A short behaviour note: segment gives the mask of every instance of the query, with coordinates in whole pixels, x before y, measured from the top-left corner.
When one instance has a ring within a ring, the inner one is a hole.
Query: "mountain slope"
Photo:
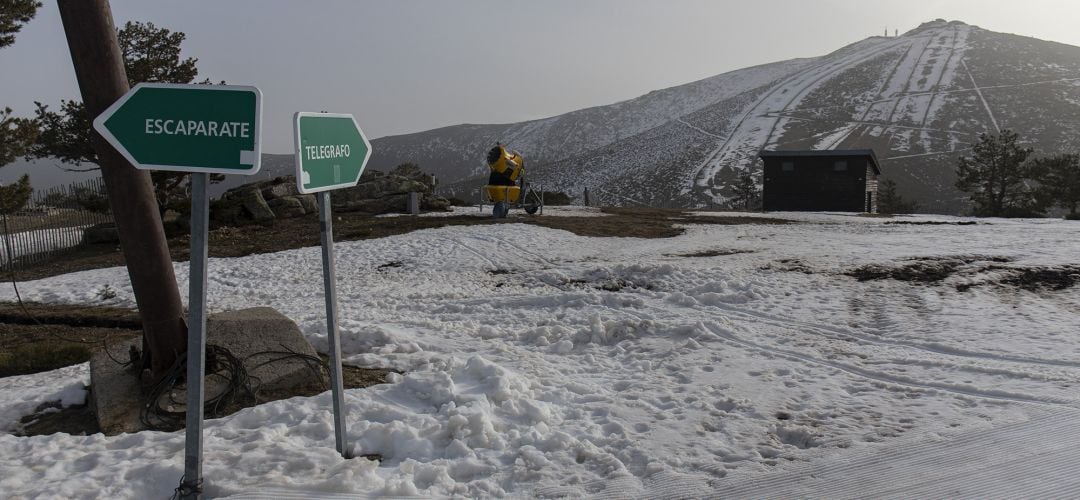
[[[481,125],[467,124],[441,128],[413,134],[385,137],[374,140],[371,168],[387,169],[407,161],[416,162],[451,183],[462,178],[488,173],[482,159],[484,153],[497,142],[507,143],[526,154],[530,164],[538,165],[595,151],[622,140],[648,131],[718,102],[735,97],[746,91],[746,85],[760,86],[781,77],[802,64],[804,59],[742,69],[677,87],[652,92],[638,98],[609,105],[584,109],[549,118],[513,124]]]
[[[542,120],[500,125],[464,125],[375,140],[372,167],[386,168],[405,161],[417,162],[442,177],[444,185],[461,181],[478,182],[485,172],[481,155],[498,140],[526,154],[532,179],[552,188],[578,194],[587,185],[605,204],[691,206],[725,204],[733,182],[742,172],[761,175],[757,153],[762,149],[816,149],[875,148],[886,176],[897,181],[902,193],[919,201],[926,211],[959,212],[965,209],[964,197],[953,188],[956,157],[966,153],[979,134],[1014,128],[1041,153],[1077,149],[1080,124],[1080,48],[987,30],[959,22],[937,21],[927,23],[899,37],[869,37],[825,56],[774,63],[736,71],[607,106],[590,108]]]

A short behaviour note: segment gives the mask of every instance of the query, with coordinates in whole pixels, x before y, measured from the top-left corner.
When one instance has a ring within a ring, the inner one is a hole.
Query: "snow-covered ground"
[[[971,222],[949,217],[868,218],[842,214],[774,214],[800,222],[786,225],[690,225],[683,236],[665,239],[591,238],[524,224],[457,226],[337,245],[344,350],[349,364],[405,370],[388,384],[347,392],[349,437],[354,454],[380,454],[383,461],[343,460],[335,453],[329,394],[274,402],[206,423],[206,492],[213,497],[269,489],[376,495],[555,496],[701,496],[758,478],[801,473],[808,464],[838,464],[871,456],[886,464],[893,450],[916,450],[923,442],[961,443],[979,453],[967,437],[1061,413],[1080,414],[1080,293],[1077,288],[1031,291],[997,283],[1014,268],[1079,264],[1080,224],[1064,221],[979,219],[975,225],[888,224],[896,221]],[[145,432],[112,437],[59,435],[19,438],[0,433],[0,489],[6,496],[164,498],[171,494],[183,471],[184,433]],[[268,305],[294,319],[319,349],[326,349],[318,248],[210,261],[209,306],[215,311]],[[124,269],[113,267],[20,284],[24,300],[91,304],[105,283],[117,291],[120,304],[134,305]],[[0,402],[26,408],[35,390],[40,400],[74,398],[69,387],[85,380],[85,367],[0,380]],[[903,266],[915,258],[944,258],[963,262],[941,282],[860,281],[842,274],[864,265]],[[11,429],[17,412],[4,411],[0,427]],[[187,264],[176,264],[178,279],[186,290]],[[911,453],[897,457],[898,467],[911,467]]]

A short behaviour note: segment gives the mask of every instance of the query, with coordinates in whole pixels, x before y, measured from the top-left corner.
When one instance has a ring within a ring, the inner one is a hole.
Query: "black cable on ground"
[[[102,349],[105,353],[113,362],[122,367],[127,367],[135,362],[134,358],[126,362],[121,361],[114,357],[109,349],[108,340],[112,334],[110,331],[102,340]]]
[[[204,401],[204,412],[207,418],[214,418],[222,416],[222,412],[230,403],[239,403],[245,400],[254,401],[254,394],[250,388],[251,382],[242,361],[225,348],[215,345],[207,345],[206,350],[206,381],[216,377],[224,380],[225,388]],[[140,419],[147,428],[157,430],[177,430],[185,425],[186,411],[176,411],[177,406],[186,408],[186,401],[177,400],[178,391],[173,390],[186,378],[187,354],[177,358],[173,365],[166,371],[164,376],[146,392]]]
[[[285,347],[283,351],[265,351],[254,353],[241,360],[226,348],[215,345],[206,345],[206,360],[205,381],[220,380],[225,385],[219,392],[204,400],[204,413],[207,418],[217,418],[225,415],[232,405],[257,404],[261,401],[258,394],[262,382],[249,372],[269,364],[290,360],[299,360],[326,385],[329,370],[319,357],[296,352]],[[140,414],[140,420],[149,430],[175,431],[186,425],[186,354],[179,357],[160,380],[145,391],[144,401]],[[261,356],[273,357],[247,368],[248,361]],[[182,393],[184,401],[177,399]]]
[[[325,381],[329,380],[330,374],[328,365],[323,362],[321,358],[297,352],[281,344],[284,351],[263,351],[251,354],[243,360],[246,365],[253,358],[260,356],[276,356],[276,357],[250,367],[249,371],[253,371],[265,365],[286,360],[299,360],[303,362],[308,370],[318,379],[324,381],[323,388],[329,388]],[[257,395],[259,387],[256,387],[253,392]],[[257,377],[250,377],[256,380]]]
[[[174,489],[174,493],[170,498],[170,500],[178,500],[183,498],[198,497],[202,494],[203,482],[205,481],[201,478],[195,485],[186,485],[186,474],[180,478],[180,484]]]

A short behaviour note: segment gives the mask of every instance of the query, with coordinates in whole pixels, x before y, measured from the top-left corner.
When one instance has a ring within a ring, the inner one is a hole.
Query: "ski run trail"
[[[1080,496],[1080,293],[1076,287],[1019,287],[1015,278],[1069,268],[1080,281],[1080,223],[1055,220],[969,219],[933,216],[873,218],[845,214],[762,214],[794,221],[784,225],[688,224],[682,236],[658,239],[596,238],[525,224],[454,226],[336,245],[343,350],[347,364],[401,369],[384,384],[346,391],[348,441],[354,455],[379,454],[382,460],[343,459],[335,453],[330,394],[275,401],[206,422],[204,471],[207,497],[264,498],[473,497],[722,498],[1047,498]],[[85,402],[86,364],[46,373],[0,379],[0,491],[5,498],[168,498],[183,472],[184,432],[15,437],[19,418],[47,400],[69,405]],[[271,305],[292,319],[320,351],[327,349],[318,247],[209,261],[210,312]],[[111,267],[20,284],[24,300],[100,305],[97,293],[106,284],[118,294],[106,304],[134,307],[125,269]],[[893,270],[948,263],[940,281],[859,280],[846,274],[866,266]],[[176,263],[179,285],[186,291],[188,265]],[[545,216],[600,213],[548,208]],[[15,300],[9,288],[0,300]]]
[[[975,82],[962,63],[971,26],[952,25],[927,29],[917,35],[871,38],[810,64],[777,82],[732,122],[732,133],[723,138],[708,133],[717,140],[717,147],[696,167],[691,170],[682,192],[686,194],[695,186],[705,189],[723,168],[745,168],[755,161],[760,150],[777,147],[789,122],[806,119],[788,115],[803,109],[801,104],[810,94],[842,73],[888,53],[900,54],[890,72],[880,83],[875,96],[868,101],[854,103],[852,119],[816,142],[814,149],[834,149],[857,130],[879,137],[891,128],[904,131],[906,138],[913,136],[926,149],[930,137],[946,134],[955,141],[954,132],[926,128],[945,102],[939,96],[961,88],[970,90]],[[899,151],[907,151],[909,146],[897,145]],[[921,124],[917,127],[904,126],[912,123]]]

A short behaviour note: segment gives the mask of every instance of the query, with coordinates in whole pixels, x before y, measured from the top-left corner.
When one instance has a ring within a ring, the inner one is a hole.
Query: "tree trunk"
[[[144,382],[157,381],[186,350],[187,333],[182,303],[149,173],[135,169],[95,131],[90,132],[106,187],[143,327],[142,377]],[[58,4],[77,79],[88,116],[93,119],[130,89],[127,79],[108,0],[59,0]]]

